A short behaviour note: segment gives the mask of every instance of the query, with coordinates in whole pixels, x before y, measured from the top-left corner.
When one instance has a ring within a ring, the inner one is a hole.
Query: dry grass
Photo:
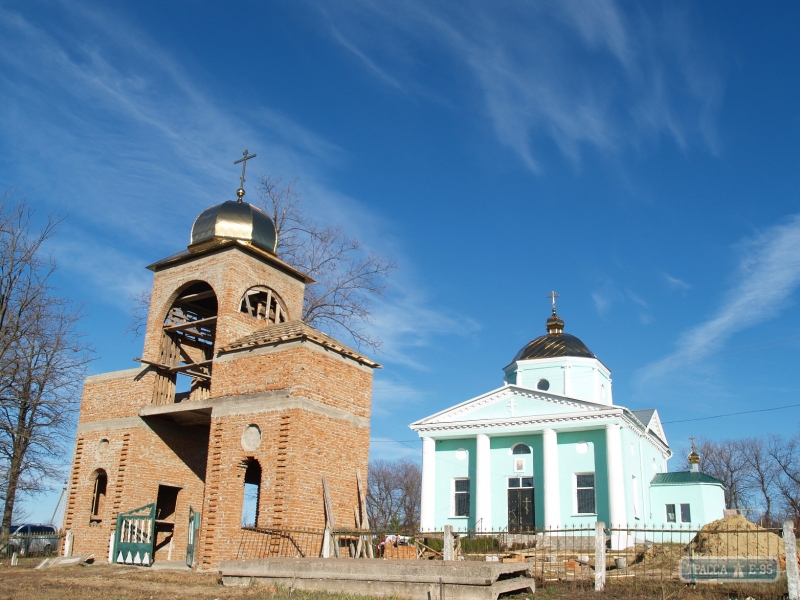
[[[291,595],[287,589],[264,587],[232,588],[221,586],[217,573],[206,573],[159,571],[142,568],[96,564],[88,566],[47,569],[38,571],[30,568],[0,566],[0,600],[46,599],[73,600],[95,599],[102,600],[143,600],[190,599],[194,600],[235,599],[300,600],[364,600],[360,597],[341,594],[295,591]]]
[[[240,599],[290,600],[364,600],[361,596],[294,590],[257,586],[245,588],[230,588],[220,585],[218,575],[214,573],[155,571],[146,568],[124,567],[101,563],[90,566],[48,569],[37,571],[32,568],[0,566],[0,600],[13,600],[55,598],[62,600],[94,599],[103,600],[153,600],[176,599],[210,600]],[[533,600],[542,598],[575,599],[612,599],[627,600],[642,599],[665,600],[729,600],[733,598],[767,600],[775,600],[785,597],[786,583],[742,586],[699,586],[695,588],[672,581],[662,582],[630,581],[609,582],[604,593],[595,593],[591,582],[549,583],[538,588]]]

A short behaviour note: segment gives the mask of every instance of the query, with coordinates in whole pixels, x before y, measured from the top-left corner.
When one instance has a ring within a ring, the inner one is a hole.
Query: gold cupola
[[[243,165],[236,201],[230,200],[206,209],[197,218],[192,226],[189,250],[194,251],[213,246],[215,242],[226,240],[246,242],[275,255],[277,243],[277,232],[273,221],[263,210],[243,201],[246,165],[247,161],[257,156],[246,149],[242,157],[233,163]]]
[[[699,464],[701,459],[700,455],[696,451],[695,446],[694,437],[691,437],[691,451],[688,457],[688,461],[690,465],[690,470],[693,472],[699,472]]]

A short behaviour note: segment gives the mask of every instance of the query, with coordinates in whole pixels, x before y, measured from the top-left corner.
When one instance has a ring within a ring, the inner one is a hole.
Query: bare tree
[[[295,191],[295,181],[285,183],[280,179],[262,176],[258,190],[261,206],[273,220],[277,235],[277,253],[282,260],[314,279],[305,289],[302,320],[333,335],[343,332],[352,337],[357,347],[368,347],[376,351],[381,345],[381,339],[365,331],[372,318],[372,298],[385,295],[387,277],[397,266],[394,260],[372,252],[366,252],[361,241],[350,237],[338,226],[320,225],[301,209],[300,195]],[[138,337],[144,330],[149,309],[150,296],[148,290],[130,296],[133,307],[130,321],[125,331]]]
[[[770,441],[768,453],[775,463],[778,473],[775,484],[779,503],[783,512],[783,518],[789,518],[800,524],[800,433],[786,440],[778,436],[773,436]]]
[[[421,467],[416,463],[407,459],[391,461],[377,459],[370,462],[367,501],[367,510],[371,526],[377,529],[390,530],[412,530],[418,528],[419,522],[421,479]]]
[[[146,328],[150,305],[150,299],[151,295],[150,290],[141,290],[140,292],[130,295],[129,299],[132,304],[131,314],[131,319],[125,329],[125,334],[131,334],[135,338],[143,334]]]
[[[749,489],[747,485],[747,462],[740,449],[738,441],[734,440],[727,440],[720,442],[716,442],[706,439],[700,439],[696,446],[697,450],[701,457],[700,470],[722,481],[726,485],[725,496],[726,507],[735,508],[747,508],[749,497]]]
[[[33,494],[47,488],[48,482],[58,471],[57,457],[61,455],[72,428],[85,367],[90,358],[89,349],[78,332],[77,325],[81,317],[79,308],[56,296],[49,280],[56,267],[51,259],[42,257],[42,246],[54,233],[59,220],[48,218],[38,232],[32,229],[32,211],[24,200],[15,201],[13,192],[6,192],[0,203],[0,469],[2,473],[3,531],[9,530],[16,500],[19,494]]]
[[[299,196],[295,189],[295,182],[284,183],[279,179],[261,176],[259,191],[262,206],[275,222],[278,242],[277,251],[281,259],[314,279],[314,283],[306,286],[302,319],[306,322],[333,334],[342,331],[351,336],[358,347],[380,348],[381,340],[369,334],[364,327],[372,321],[372,298],[385,294],[387,275],[397,267],[393,259],[384,257],[374,252],[366,252],[361,242],[346,235],[339,226],[320,225],[301,209]]]
[[[759,497],[764,509],[763,518],[767,527],[771,524],[773,516],[773,500],[776,490],[776,486],[780,473],[778,466],[768,452],[773,441],[762,438],[754,437],[739,440],[735,447],[742,453],[746,468],[743,485],[751,490],[753,496]]]

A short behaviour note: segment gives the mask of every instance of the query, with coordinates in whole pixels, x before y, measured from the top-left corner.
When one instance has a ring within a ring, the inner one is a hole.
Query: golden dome
[[[691,451],[688,457],[688,462],[692,465],[698,465],[701,459],[699,454],[696,452],[694,438],[692,435],[691,440]]]
[[[272,219],[262,210],[246,202],[240,201],[227,201],[207,209],[200,214],[195,221],[192,228],[189,248],[215,240],[236,240],[248,242],[262,249],[274,254],[276,250],[277,238],[276,230]]]

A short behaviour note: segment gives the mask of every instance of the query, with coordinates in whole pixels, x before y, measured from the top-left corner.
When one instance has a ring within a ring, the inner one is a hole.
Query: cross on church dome
[[[238,199],[241,204],[242,199],[245,194],[244,187],[245,179],[245,175],[247,160],[257,157],[257,154],[248,155],[249,150],[245,149],[243,153],[243,158],[234,161],[234,164],[242,163],[242,172],[240,178],[240,186],[237,192]]]
[[[572,335],[564,333],[564,320],[556,314],[556,298],[560,297],[554,290],[547,296],[552,302],[552,313],[546,322],[547,334],[536,338],[530,342],[518,352],[513,361],[569,356],[592,358],[597,358],[581,340]]]
[[[206,209],[195,220],[191,232],[190,251],[224,240],[235,240],[245,242],[274,254],[277,246],[277,232],[273,221],[263,210],[243,201],[246,166],[247,161],[257,156],[246,149],[241,159],[235,160],[234,164],[243,164],[240,179],[240,186],[237,191],[238,201],[230,200]]]

